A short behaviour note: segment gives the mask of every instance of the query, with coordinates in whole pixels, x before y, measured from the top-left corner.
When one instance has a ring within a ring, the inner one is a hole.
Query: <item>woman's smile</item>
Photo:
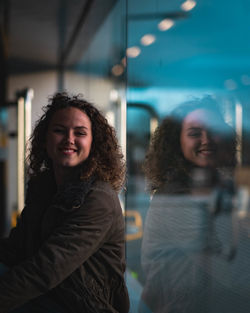
[[[71,156],[69,155],[72,155],[77,152],[77,149],[67,148],[60,148],[59,151],[61,151],[63,154]]]
[[[204,110],[199,109],[194,111],[187,115],[183,122],[181,132],[180,141],[182,152],[185,158],[186,159],[195,165],[201,167],[215,167],[218,162],[218,148],[217,148],[220,143],[220,138],[215,134],[215,130],[211,127],[210,123],[216,120],[216,116],[211,116],[211,113]]]
[[[216,149],[214,148],[202,148],[198,150],[198,154],[199,153],[206,156],[207,155],[212,155],[216,153]]]
[[[78,108],[71,107],[69,108],[61,109],[55,113],[50,122],[47,136],[46,147],[48,155],[52,161],[55,172],[60,168],[73,168],[85,161],[88,157],[91,149],[92,141],[92,135],[91,122],[88,116]]]

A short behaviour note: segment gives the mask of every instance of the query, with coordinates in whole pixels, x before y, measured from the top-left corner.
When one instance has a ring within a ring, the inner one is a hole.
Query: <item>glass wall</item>
[[[66,62],[66,68],[64,74],[64,89],[74,93],[81,93],[89,100],[96,104],[105,114],[111,123],[117,130],[120,142],[125,154],[126,128],[126,105],[125,90],[126,86],[125,75],[126,71],[125,67],[126,41],[126,1],[111,1],[103,2],[99,1],[98,5],[92,9],[93,11],[88,20],[86,26],[82,28],[86,37],[89,42],[86,46],[82,46],[84,41],[80,33]],[[75,63],[74,52],[78,51],[79,57]],[[95,21],[100,20],[101,24]]]
[[[128,179],[126,208],[127,228],[127,278],[131,301],[131,312],[248,312],[250,300],[248,277],[250,273],[249,231],[250,227],[249,213],[250,169],[249,149],[250,87],[250,48],[247,38],[249,23],[249,3],[245,1],[204,1],[184,0],[166,1],[128,0],[127,69],[127,145]]]
[[[41,108],[55,91],[64,89],[74,94],[80,93],[100,108],[116,130],[127,161],[127,189],[120,196],[126,222],[126,244],[127,266],[126,277],[131,303],[130,312],[237,313],[249,312],[250,298],[249,286],[250,262],[249,240],[250,232],[249,206],[250,178],[250,48],[248,38],[250,3],[246,0],[233,1],[191,0],[98,0],[94,1],[68,0],[38,2],[39,6],[27,0],[23,2],[13,1],[9,10],[9,50],[8,102],[14,101],[17,90],[28,87],[35,90],[32,105],[32,125],[41,114]],[[3,208],[7,201],[8,213],[17,209],[16,133],[17,113],[16,104],[10,108],[0,109],[0,174],[2,183],[0,204]]]

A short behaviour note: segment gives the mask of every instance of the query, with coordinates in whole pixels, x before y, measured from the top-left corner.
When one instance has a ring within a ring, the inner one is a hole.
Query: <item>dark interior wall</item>
[[[0,160],[0,237],[2,237],[5,231],[5,222],[6,216],[5,212],[6,202],[6,191],[5,176],[5,172],[6,162],[2,160]]]
[[[4,48],[2,32],[2,29],[0,29],[1,34],[0,45],[0,106],[2,106],[5,104],[6,90],[6,66]]]

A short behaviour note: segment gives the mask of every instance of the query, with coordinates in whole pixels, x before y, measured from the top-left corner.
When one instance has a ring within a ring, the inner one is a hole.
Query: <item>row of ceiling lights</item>
[[[224,81],[224,87],[229,90],[233,90],[231,91],[238,89],[239,87],[238,83],[233,79],[228,79]],[[245,86],[250,86],[250,76],[246,74],[245,74],[240,77],[240,83]]]
[[[126,66],[126,58],[123,58],[120,64],[117,64],[113,66],[111,71],[114,76],[118,76],[122,75]],[[161,31],[166,31],[173,27],[175,22],[171,19],[167,18],[162,20],[162,21],[158,23],[158,29]],[[141,52],[141,48],[137,46],[133,46],[126,49],[126,56],[129,58],[135,58],[139,56]],[[152,44],[156,41],[156,36],[151,34],[145,34],[140,40],[141,45],[146,46],[148,46]],[[194,0],[187,0],[181,4],[181,9],[184,11],[189,11],[193,9],[196,5],[196,1]]]

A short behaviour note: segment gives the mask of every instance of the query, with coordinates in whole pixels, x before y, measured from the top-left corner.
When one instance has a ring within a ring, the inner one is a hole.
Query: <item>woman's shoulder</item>
[[[98,179],[96,179],[93,183],[91,189],[97,191],[99,191],[110,194],[111,195],[117,195],[117,193],[113,188],[111,184],[109,182]]]
[[[162,195],[175,195],[186,194],[190,192],[190,189],[188,185],[187,187],[187,184],[182,183],[178,181],[171,181],[173,182],[164,183],[161,187],[156,190],[155,195],[155,196]]]
[[[109,182],[97,179],[97,180],[94,181],[90,189],[89,195],[92,197],[99,198],[104,204],[104,201],[107,201],[112,202],[120,207],[120,204],[118,195],[117,191],[114,190],[112,186]]]
[[[107,182],[91,178],[86,180],[68,183],[60,188],[55,195],[52,203],[63,211],[68,212],[78,211],[81,206],[85,210],[90,207],[92,211],[94,207],[95,208],[102,207],[112,208],[120,206],[118,197],[116,193],[113,189],[111,185]]]

